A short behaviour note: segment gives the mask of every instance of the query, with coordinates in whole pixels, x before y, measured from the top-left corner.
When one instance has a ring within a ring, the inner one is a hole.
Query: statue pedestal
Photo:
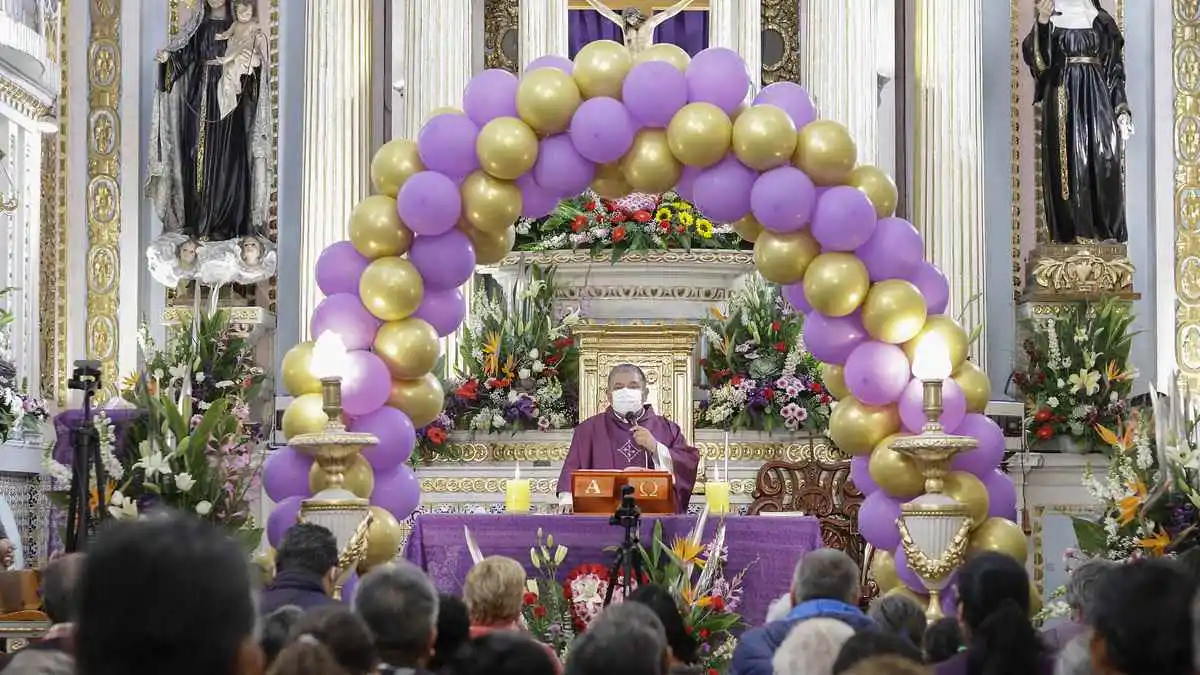
[[[1041,244],[1032,251],[1027,266],[1027,280],[1023,299],[1024,303],[1085,301],[1113,297],[1132,301],[1140,298],[1133,288],[1134,268],[1124,244],[1078,244]]]

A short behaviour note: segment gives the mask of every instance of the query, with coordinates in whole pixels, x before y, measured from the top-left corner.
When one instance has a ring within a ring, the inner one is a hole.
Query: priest
[[[698,450],[690,445],[677,424],[657,414],[647,402],[647,382],[643,370],[634,364],[619,364],[608,375],[607,409],[581,422],[574,430],[572,442],[561,472],[557,488],[561,510],[569,513],[572,509],[572,476],[575,471],[588,469],[633,471],[648,469],[664,470],[673,473],[677,512],[685,513],[695,482],[699,458]]]

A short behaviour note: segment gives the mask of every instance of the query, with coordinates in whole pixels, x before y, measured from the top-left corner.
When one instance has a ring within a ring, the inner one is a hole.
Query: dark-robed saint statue
[[[1124,142],[1133,132],[1132,115],[1127,101],[1123,37],[1114,18],[1099,5],[1099,0],[1038,0],[1036,24],[1023,43],[1024,59],[1036,80],[1035,101],[1043,105],[1041,126],[1042,142],[1043,197],[1050,238],[1057,243],[1127,241],[1123,171]]]

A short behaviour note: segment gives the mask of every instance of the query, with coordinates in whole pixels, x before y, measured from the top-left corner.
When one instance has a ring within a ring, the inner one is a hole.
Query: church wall
[[[300,269],[294,262],[300,259],[301,196],[303,182],[302,165],[303,112],[306,2],[282,2],[280,7],[279,44],[279,160],[277,164],[279,191],[279,235],[277,244],[280,263],[277,275],[276,381],[278,394],[285,395],[278,374],[278,367],[288,348],[297,342],[301,333],[299,305]]]
[[[156,54],[168,40],[169,26],[167,2],[153,2],[132,10],[140,13],[135,25],[139,28],[140,48],[136,53],[138,106],[139,121],[138,132],[137,177],[136,184],[127,187],[126,192],[132,191],[138,198],[136,211],[128,211],[137,214],[137,225],[143,246],[161,233],[162,225],[149,200],[142,199],[140,187],[146,181],[147,163],[144,158],[149,157],[149,134],[158,69]],[[162,341],[165,332],[157,317],[162,315],[166,296],[164,287],[152,280],[146,265],[138,265],[138,305],[156,340]]]

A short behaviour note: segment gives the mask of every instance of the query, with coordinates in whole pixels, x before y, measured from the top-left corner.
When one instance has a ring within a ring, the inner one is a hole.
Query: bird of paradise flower
[[[487,334],[482,350],[485,356],[483,365],[485,374],[490,377],[495,376],[499,371],[500,355],[501,343],[502,339],[500,333],[494,331]]]

